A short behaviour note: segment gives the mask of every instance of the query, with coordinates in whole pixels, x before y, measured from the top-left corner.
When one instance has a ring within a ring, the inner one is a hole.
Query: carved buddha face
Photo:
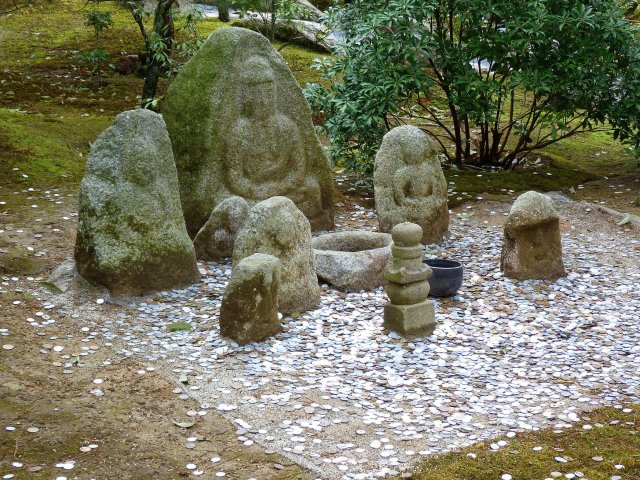
[[[253,57],[244,63],[241,86],[239,93],[242,113],[246,117],[265,120],[270,118],[277,113],[276,102],[276,92],[273,72],[267,61],[259,57]]]
[[[433,152],[433,147],[428,141],[421,141],[417,142],[413,141],[404,141],[401,146],[401,152],[403,160],[407,165],[418,165],[426,161]]]

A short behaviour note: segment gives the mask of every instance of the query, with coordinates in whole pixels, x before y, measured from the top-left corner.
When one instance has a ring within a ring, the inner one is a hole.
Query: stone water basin
[[[384,270],[391,257],[391,246],[393,242],[390,234],[365,231],[347,231],[320,235],[312,239],[312,248],[314,248],[316,272],[320,280],[329,284],[342,291],[351,291],[372,290],[384,284]]]

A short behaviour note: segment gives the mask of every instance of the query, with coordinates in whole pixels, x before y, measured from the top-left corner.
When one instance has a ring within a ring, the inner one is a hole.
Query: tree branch
[[[452,140],[456,139],[452,131],[441,121],[437,117],[436,113],[434,112],[426,105],[421,101],[419,95],[417,101],[423,109],[429,113],[431,119],[447,133]]]

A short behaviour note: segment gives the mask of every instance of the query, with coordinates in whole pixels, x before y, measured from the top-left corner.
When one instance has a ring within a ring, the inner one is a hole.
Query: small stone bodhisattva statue
[[[393,226],[403,222],[410,222],[420,225],[423,230],[421,244],[439,243],[448,231],[449,220],[447,183],[441,168],[435,147],[425,133],[415,126],[404,125],[393,129],[385,135],[375,161],[374,180],[374,188],[375,202],[381,231],[389,232]]]

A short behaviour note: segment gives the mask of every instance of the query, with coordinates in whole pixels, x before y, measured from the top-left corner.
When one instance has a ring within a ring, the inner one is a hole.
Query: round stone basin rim
[[[352,231],[335,232],[321,235],[312,239],[312,248],[316,250],[354,253],[387,248],[392,244],[391,234],[376,232],[352,230]]]

